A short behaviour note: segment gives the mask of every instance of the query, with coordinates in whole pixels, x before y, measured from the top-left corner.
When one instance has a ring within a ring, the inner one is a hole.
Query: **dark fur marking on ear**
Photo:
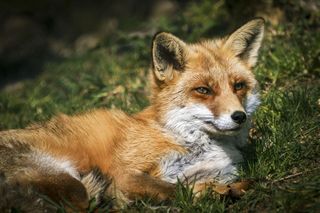
[[[248,22],[239,28],[235,31],[227,38],[226,43],[226,47],[231,49],[235,54],[238,57],[250,66],[254,66],[256,63],[257,58],[259,49],[260,48],[264,32],[264,25],[265,23],[264,19],[260,18],[256,18],[251,21]]]
[[[169,33],[161,32],[156,35],[153,40],[152,47],[152,58],[154,73],[158,80],[162,81],[170,81],[172,78],[174,70],[177,71],[182,71],[185,66],[185,57],[186,55],[185,50],[186,44],[181,40],[173,35]]]
[[[157,44],[157,49],[159,50],[155,53],[157,54],[156,57],[158,57],[161,61],[161,59],[165,60],[168,64],[172,64],[173,68],[177,70],[179,70],[183,69],[184,65],[184,61],[176,57],[177,53],[173,51],[170,51],[170,49],[163,46],[164,45]],[[182,55],[183,53],[182,49],[180,47],[177,54]]]
[[[244,40],[246,44],[246,48],[247,47],[245,51],[244,51],[238,55],[241,58],[245,58],[249,56],[246,56],[253,48],[252,44],[255,42],[256,42],[257,37],[260,35],[261,31],[257,29],[253,30],[255,31],[249,32],[248,31],[249,36],[244,37]]]

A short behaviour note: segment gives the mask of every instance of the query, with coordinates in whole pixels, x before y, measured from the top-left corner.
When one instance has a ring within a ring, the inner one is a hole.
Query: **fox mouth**
[[[213,124],[215,123],[211,121],[205,121],[204,123],[215,128],[217,130],[221,132],[233,132],[238,131],[242,128],[241,127],[239,124],[237,127],[233,128],[227,128],[223,129],[216,126],[218,125]]]

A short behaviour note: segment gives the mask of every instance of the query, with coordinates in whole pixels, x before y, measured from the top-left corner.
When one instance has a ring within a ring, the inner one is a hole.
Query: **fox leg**
[[[77,172],[68,161],[56,159],[49,155],[38,150],[34,149],[27,144],[19,141],[2,141],[0,136],[0,171],[3,177],[1,183],[1,187],[5,187],[9,194],[12,191],[10,199],[15,200],[21,200],[21,197],[26,196],[24,192],[32,191],[33,202],[28,203],[25,204],[26,208],[31,206],[39,200],[43,200],[45,203],[44,195],[49,197],[49,199],[57,203],[63,200],[67,201],[79,209],[85,209],[88,205],[88,197],[86,189],[80,180],[80,177]],[[17,203],[13,205],[19,205],[19,201]]]
[[[240,197],[245,194],[245,191],[249,188],[250,182],[251,181],[240,181],[242,182],[237,182],[229,184],[222,184],[211,182],[200,183],[196,183],[193,189],[194,193],[198,194],[198,195],[204,192],[208,189],[211,189],[212,191],[217,193],[221,195],[230,196],[236,198]]]
[[[129,201],[147,196],[147,197],[151,197],[158,201],[162,201],[174,199],[175,195],[176,185],[171,183],[169,183],[153,177],[147,174],[124,174],[120,177],[114,177],[117,181],[112,185],[108,189],[108,194],[116,198],[118,202],[120,198],[120,205],[124,203],[128,203]],[[198,195],[205,192],[208,189],[212,189],[212,191],[222,195],[234,197],[239,197],[243,195],[248,188],[250,183],[247,181],[240,182],[228,184],[220,184],[209,181],[204,183],[197,183],[194,185],[193,192]]]
[[[69,205],[64,205],[67,212],[83,211],[89,206],[88,197],[86,189],[82,183],[78,180],[66,173],[48,174],[42,173],[29,168],[22,168],[22,170],[13,173],[7,172],[1,174],[0,187],[1,191],[0,193],[2,197],[0,203],[0,211],[15,208],[28,212],[56,212],[60,207],[61,202],[65,204],[71,204]]]
[[[147,174],[140,173],[142,174],[123,174],[118,177],[113,177],[116,181],[112,186],[108,188],[108,193],[110,193],[118,199],[122,199],[122,202],[128,203],[130,201],[138,198],[149,197],[153,198],[157,201],[163,201],[168,200],[174,198],[175,194],[175,184],[172,184],[153,177]]]
[[[57,174],[53,175],[51,174],[43,175],[30,183],[40,194],[47,195],[51,199],[56,202],[65,201],[69,202],[75,209],[80,210],[85,210],[88,206],[89,200],[86,189],[81,182],[70,175],[66,173]]]

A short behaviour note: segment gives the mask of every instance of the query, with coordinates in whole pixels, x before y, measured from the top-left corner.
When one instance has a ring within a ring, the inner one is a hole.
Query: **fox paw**
[[[220,191],[224,193],[220,193],[221,194],[227,196],[229,196],[233,198],[239,198],[244,195],[249,188],[251,183],[251,181],[241,181],[239,182],[233,183],[220,187],[223,187],[223,190]],[[218,191],[217,192],[219,193]]]

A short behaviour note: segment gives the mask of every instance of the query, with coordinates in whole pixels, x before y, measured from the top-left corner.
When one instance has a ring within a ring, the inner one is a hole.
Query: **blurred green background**
[[[44,71],[44,65],[47,61],[62,60],[75,54],[79,55],[98,47],[108,47],[111,43],[120,42],[119,34],[126,35],[124,39],[135,38],[146,38],[143,42],[150,43],[150,38],[155,32],[163,30],[172,32],[190,41],[203,37],[208,37],[224,35],[250,19],[257,16],[264,17],[270,26],[269,31],[275,31],[282,23],[286,26],[301,23],[304,31],[315,31],[319,29],[319,1],[313,0],[264,0],[260,1],[248,0],[243,1],[229,0],[212,1],[206,0],[199,1],[183,0],[169,1],[163,0],[96,0],[92,1],[80,0],[5,0],[0,2],[0,88],[24,78],[32,78]],[[124,51],[130,51],[130,42],[123,41],[120,47]]]

